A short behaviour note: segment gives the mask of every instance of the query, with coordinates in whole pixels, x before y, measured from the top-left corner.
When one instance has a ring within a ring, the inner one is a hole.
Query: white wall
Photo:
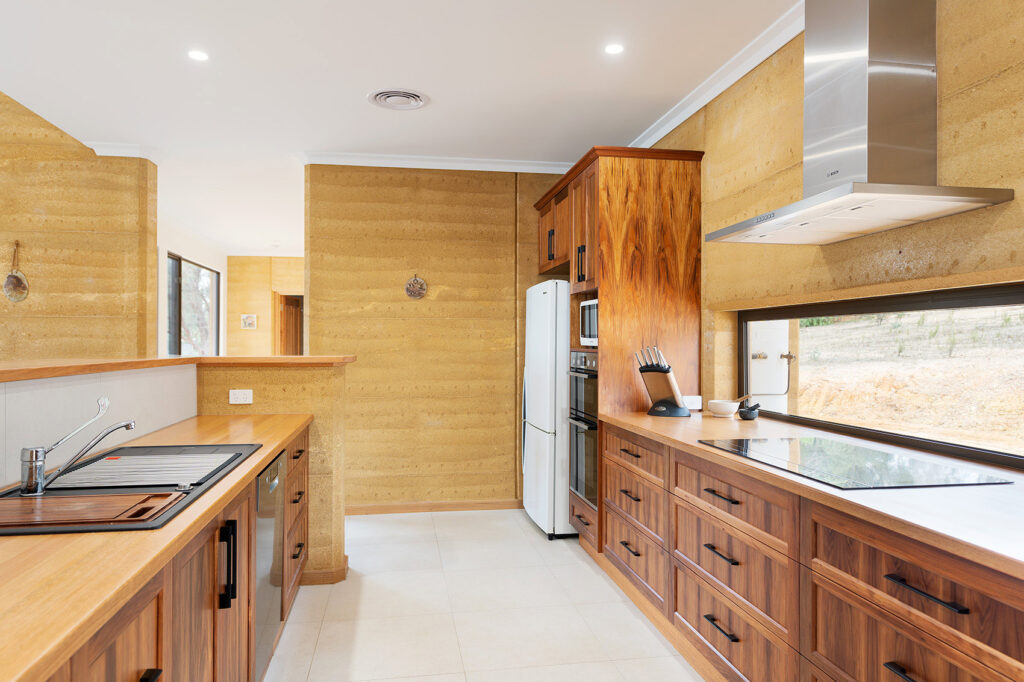
[[[0,447],[4,448],[0,461],[0,485],[20,481],[20,448],[25,447],[49,446],[96,414],[98,397],[107,396],[110,401],[109,410],[101,420],[50,453],[47,458],[47,468],[55,467],[66,461],[104,428],[121,421],[134,419],[137,427],[132,431],[118,430],[96,447],[99,451],[197,415],[196,365],[184,365],[0,383]]]
[[[160,225],[158,220],[158,304],[158,347],[160,356],[167,356],[168,314],[167,273],[167,254],[170,252],[216,271],[220,272],[220,323],[219,354],[226,354],[226,299],[227,277],[227,254],[214,242],[206,240],[188,231],[176,230],[168,226]]]

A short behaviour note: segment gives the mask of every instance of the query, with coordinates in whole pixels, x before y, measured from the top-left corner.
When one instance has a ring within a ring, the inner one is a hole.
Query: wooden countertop
[[[254,443],[264,444],[213,487],[159,530],[0,537],[0,680],[45,680],[175,555],[191,538],[211,521],[294,438],[312,421],[312,414],[289,415],[201,416],[189,419],[134,440],[123,445]]]
[[[356,355],[334,356],[204,356],[122,359],[66,359],[0,363],[0,383],[6,382],[157,367],[192,364],[198,365],[239,367],[246,366],[271,367],[313,367],[332,366],[350,363],[356,360]]]
[[[927,457],[994,474],[1013,481],[1012,485],[992,485],[862,490],[842,490],[698,443],[698,440],[806,436],[823,435],[864,445],[870,441],[762,417],[754,421],[716,418],[695,413],[690,418],[658,418],[641,413],[601,414],[602,421],[703,458],[714,463],[943,549],[950,553],[1024,580],[1024,472],[966,461],[926,452]],[[925,451],[888,446],[916,453]]]

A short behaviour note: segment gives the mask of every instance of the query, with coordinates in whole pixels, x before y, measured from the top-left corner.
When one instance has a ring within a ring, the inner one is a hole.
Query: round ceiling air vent
[[[368,100],[377,105],[385,108],[397,110],[409,110],[421,108],[429,102],[429,97],[422,93],[413,90],[403,89],[387,89],[374,92],[368,95]]]

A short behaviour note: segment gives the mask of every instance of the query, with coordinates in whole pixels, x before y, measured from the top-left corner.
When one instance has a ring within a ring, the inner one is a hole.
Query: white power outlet
[[[251,389],[231,389],[229,392],[229,404],[253,404],[253,393]]]

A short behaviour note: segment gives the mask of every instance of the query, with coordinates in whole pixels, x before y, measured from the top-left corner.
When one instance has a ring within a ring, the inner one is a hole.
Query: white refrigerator
[[[523,396],[523,435],[522,442],[523,500],[525,511],[549,537],[576,533],[569,523],[569,328],[570,302],[568,281],[551,280],[529,288],[526,293],[526,321]]]

